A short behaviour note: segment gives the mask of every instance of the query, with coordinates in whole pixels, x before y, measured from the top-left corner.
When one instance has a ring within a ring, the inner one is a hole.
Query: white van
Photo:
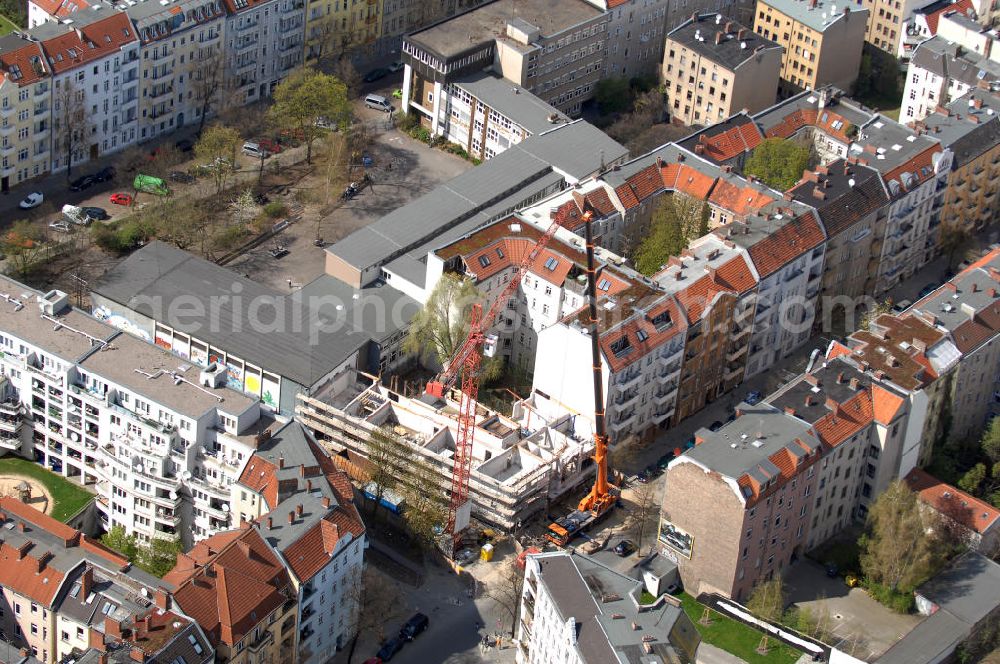
[[[367,107],[386,112],[390,112],[394,110],[388,99],[380,95],[374,94],[368,94],[365,98],[364,102]]]
[[[77,206],[67,204],[62,207],[62,213],[65,219],[75,224],[86,226],[90,224],[92,220],[84,211],[83,209]]]
[[[266,158],[271,155],[257,143],[253,142],[245,142],[242,148],[242,152],[247,155],[257,159]]]

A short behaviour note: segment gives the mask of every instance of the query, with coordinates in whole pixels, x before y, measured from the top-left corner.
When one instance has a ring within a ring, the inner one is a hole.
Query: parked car
[[[88,188],[94,184],[96,180],[93,175],[85,175],[78,178],[70,183],[70,191],[79,191]]]
[[[636,548],[634,544],[629,540],[625,539],[618,543],[613,549],[614,553],[620,557],[626,557],[635,552]]]
[[[314,123],[316,127],[326,129],[332,131],[337,131],[338,129],[337,125],[332,121],[324,117],[320,117]]]
[[[267,251],[273,257],[271,258],[279,259],[288,254],[289,250],[285,246],[281,245],[282,246],[277,246]]]
[[[189,139],[180,139],[175,144],[175,148],[182,152],[189,152],[193,150],[194,146],[194,142]]]
[[[393,90],[391,96],[396,99],[402,99],[402,90],[399,88]]]
[[[636,477],[637,481],[642,484],[647,484],[652,479],[649,474],[647,470],[643,470],[638,473]]]
[[[661,471],[665,471],[668,466],[673,459],[674,455],[673,451],[669,451],[660,457],[657,462],[657,468]]]
[[[928,283],[921,289],[918,295],[918,298],[922,298],[928,295],[938,288],[938,285],[932,283]]]
[[[907,309],[912,305],[911,301],[907,299],[903,299],[893,305],[892,310],[895,313],[901,313]]]
[[[714,432],[717,431],[722,428],[723,424],[723,423],[717,420],[718,421],[714,421],[709,427],[709,430]]]
[[[188,173],[181,171],[174,171],[169,174],[169,178],[173,181],[185,184],[189,184],[195,182],[196,178]]]
[[[70,226],[67,221],[53,221],[48,224],[50,229],[61,232],[68,233],[72,230]]]
[[[110,219],[110,215],[105,209],[98,207],[92,207],[86,206],[81,208],[86,215],[91,219],[97,221],[102,221]]]
[[[110,196],[110,202],[117,205],[128,206],[132,205],[133,199],[132,195],[127,193],[115,193]]]
[[[382,662],[388,662],[401,650],[405,642],[401,638],[395,637],[385,642],[376,655]]]
[[[363,81],[366,82],[373,82],[381,79],[389,75],[390,70],[385,68],[377,68],[370,71],[364,76]]]
[[[79,225],[87,226],[93,221],[91,217],[89,217],[83,208],[73,205],[67,204],[62,207],[62,213],[65,220],[71,223]]]
[[[19,208],[24,209],[32,209],[42,204],[44,200],[44,195],[40,192],[31,192],[23,200],[19,202]]]
[[[108,166],[103,168],[93,175],[96,182],[107,182],[113,180],[116,175],[116,169],[112,166]]]
[[[257,143],[248,141],[243,144],[242,149],[242,153],[256,159],[265,159],[271,155],[261,146]]]
[[[750,405],[755,405],[760,402],[762,398],[762,394],[758,391],[751,391],[746,394],[744,401]]]
[[[280,143],[268,138],[260,138],[257,142],[263,149],[272,154],[277,154],[281,153],[283,149]]]
[[[404,624],[400,631],[399,637],[407,641],[411,641],[417,636],[426,630],[429,624],[429,618],[424,614],[420,613],[416,613]]]
[[[364,100],[364,103],[366,107],[382,111],[388,113],[392,112],[394,110],[390,102],[383,96],[375,94],[367,94]]]
[[[831,578],[836,578],[839,573],[839,568],[835,563],[829,562],[825,566],[825,571],[827,576]]]
[[[398,60],[391,63],[387,68],[389,72],[394,73],[401,71],[405,68],[402,62]]]

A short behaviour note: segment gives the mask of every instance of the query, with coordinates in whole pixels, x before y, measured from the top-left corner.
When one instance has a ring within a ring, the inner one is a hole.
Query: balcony
[[[632,409],[624,413],[617,415],[611,424],[611,428],[616,431],[621,431],[633,425],[636,419],[635,410]]]
[[[724,374],[724,381],[728,382],[734,379],[736,379],[742,376],[745,370],[744,366],[732,366],[727,368]]]
[[[248,648],[251,653],[257,653],[274,642],[274,638],[273,634],[270,630],[266,630],[249,644]]]
[[[239,33],[250,29],[259,27],[259,19],[256,21],[242,23],[237,25],[232,29],[237,33]]]
[[[748,344],[743,344],[737,348],[732,349],[726,353],[726,358],[727,362],[732,362],[737,360],[743,357],[747,352],[748,348]]]
[[[150,92],[149,97],[152,99],[156,99],[164,96],[173,93],[173,84],[169,84],[161,87],[154,87]]]
[[[662,386],[654,393],[653,400],[656,405],[663,405],[672,401],[677,394],[678,388],[676,382],[669,385]]]
[[[635,370],[625,373],[620,380],[614,384],[622,391],[626,391],[631,388],[638,385],[639,380],[641,376],[641,371]]]

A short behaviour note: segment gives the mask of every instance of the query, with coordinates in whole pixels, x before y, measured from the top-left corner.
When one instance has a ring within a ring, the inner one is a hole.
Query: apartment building
[[[297,661],[304,664],[327,661],[331,649],[340,650],[348,644],[356,632],[359,607],[358,584],[362,575],[363,552],[367,545],[364,524],[353,502],[353,489],[346,475],[337,470],[333,462],[301,424],[293,421],[281,427],[259,445],[244,468],[238,482],[233,485],[232,512],[241,516],[239,520],[257,522],[259,531],[271,548],[280,553],[288,569],[297,597],[298,610]]]
[[[899,41],[899,49],[895,55],[902,61],[908,62],[912,56],[914,50],[920,43],[937,35],[939,23],[942,17],[953,12],[960,12],[975,19],[976,15],[973,0],[937,0],[923,6],[913,7],[909,17],[903,20],[901,31],[902,37]]]
[[[214,652],[198,623],[174,610],[158,579],[131,566],[127,560],[87,536],[11,497],[0,498],[0,512],[6,533],[0,551],[0,582],[3,586],[1,623],[7,646],[22,647],[24,655],[46,664],[107,655],[110,651],[136,662],[176,661],[179,656],[190,663],[205,664],[214,661]]]
[[[653,75],[663,58],[664,38],[670,27],[667,17],[670,3],[664,0],[588,0],[607,14],[608,18],[604,76],[608,78],[618,78],[631,79],[636,77]]]
[[[955,487],[945,483],[920,469],[913,469],[905,478],[908,487],[917,494],[920,501],[925,509],[938,515],[945,521],[946,536],[957,536],[972,550],[990,556],[1000,547],[1000,510],[989,504]]]
[[[547,197],[534,204],[521,208],[517,216],[525,222],[542,231],[547,229],[551,221],[556,221],[561,226],[555,233],[556,238],[579,247],[585,234],[583,213],[590,211],[591,215],[591,226],[597,255],[610,262],[621,262],[620,254],[625,241],[621,205],[612,189],[603,179],[595,177],[579,183],[575,186]]]
[[[52,150],[51,105],[52,71],[39,44],[11,33],[0,37],[0,65],[3,75],[0,81],[0,192],[7,193],[12,186],[49,172]]]
[[[839,159],[824,166],[819,164],[814,171],[806,171],[801,181],[788,191],[796,201],[815,207],[826,233],[826,255],[818,303],[820,310],[815,322],[822,322],[828,330],[830,321],[853,330],[860,306],[868,307],[864,297],[875,291],[877,268],[885,233],[885,224],[889,202],[888,193],[878,172],[868,167]]]
[[[712,233],[695,241],[678,257],[672,257],[667,267],[654,275],[653,280],[665,291],[675,295],[688,320],[677,402],[675,421],[679,422],[738,385],[744,374],[758,277],[747,256],[732,243],[726,243]]]
[[[236,664],[294,661],[297,626],[297,608],[296,595],[289,573],[282,561],[257,529],[245,522],[239,529],[222,532],[200,542],[187,553],[179,554],[177,566],[163,578],[174,586],[173,599],[182,612],[196,621],[206,633],[219,659]]]
[[[133,336],[167,350],[198,368],[221,367],[220,381],[233,390],[259,400],[267,411],[291,415],[298,392],[316,392],[350,367],[377,373],[400,366],[405,360],[400,348],[410,319],[417,310],[417,303],[394,289],[356,289],[325,275],[292,292],[278,292],[222,267],[161,242],[151,242],[92,285],[91,301],[94,315]],[[176,316],[177,297],[199,302],[200,317]]]
[[[644,590],[643,583],[608,568],[590,558],[573,552],[558,551],[527,556],[517,629],[515,661],[519,664],[542,664],[550,662],[569,662],[578,663],[626,661],[636,653],[643,653],[654,661],[673,662],[694,662],[701,640],[694,625],[674,598],[666,594],[662,603],[652,607],[644,606],[640,598]]]
[[[594,88],[604,71],[605,45],[609,18],[604,12],[582,0],[573,0],[555,5],[538,1],[516,3],[512,0],[495,0],[406,36],[403,43],[404,73],[401,107],[404,113],[417,112],[425,126],[435,133],[445,114],[441,106],[443,88],[461,76],[489,67],[502,77],[570,116],[578,116],[582,102],[594,97]]]
[[[304,0],[267,0],[260,2],[247,2],[240,0],[226,0],[227,11],[225,22],[225,52],[228,56],[225,80],[227,93],[236,97],[238,105],[251,103],[269,97],[279,82],[293,69],[303,63],[306,13]]]
[[[774,40],[784,49],[778,95],[787,97],[804,90],[814,90],[829,84],[848,91],[854,86],[859,70],[869,11],[846,3],[839,5],[833,2],[814,0],[760,0],[757,5],[754,30],[766,39]]]
[[[947,106],[972,91],[986,91],[995,92],[1000,90],[1000,62],[975,52],[963,44],[951,42],[939,35],[920,43],[915,47],[907,70],[900,121],[905,124],[925,118],[939,106]],[[1000,48],[993,49],[991,40],[990,47],[995,56],[1000,56]]]
[[[748,114],[741,111],[720,122],[711,124],[690,134],[676,143],[680,147],[718,166],[728,166],[737,172],[742,172],[747,155],[765,139],[760,128]]]
[[[478,418],[473,438],[469,492],[470,511],[478,520],[509,531],[588,479],[594,466],[587,462],[593,452],[593,423],[560,409],[552,420],[537,399],[530,398],[515,403],[510,417],[479,405],[482,420]],[[332,458],[357,480],[368,482],[370,477],[354,463],[343,463],[344,457],[367,456],[371,432],[387,427],[400,443],[400,453],[390,461],[399,468],[419,457],[436,473],[436,486],[419,487],[424,491],[437,492],[444,498],[451,485],[454,452],[458,429],[458,390],[453,390],[440,399],[404,396],[373,381],[373,376],[346,376],[321,395],[300,397],[296,415]]]
[[[742,110],[753,114],[773,105],[777,97],[777,90],[782,61],[782,50],[779,45],[718,14],[705,14],[694,16],[667,34],[660,78],[665,88],[672,121],[688,125],[703,125],[721,121]]]
[[[40,40],[52,73],[51,124],[52,149],[51,172],[57,172],[120,150],[136,140],[138,109],[138,78],[139,42],[127,15],[97,9],[85,9],[74,13],[72,24],[44,23],[31,30],[32,37]]]
[[[143,141],[172,132],[181,127],[200,121],[205,96],[196,82],[200,76],[219,76],[210,69],[221,67],[220,58],[229,58],[223,55],[223,34],[226,28],[226,6],[219,0],[179,0],[168,5],[147,1],[135,3],[125,10],[139,36],[141,63],[138,140]],[[232,99],[232,95],[222,95],[220,103]]]
[[[4,314],[0,330],[4,352],[0,367],[15,390],[23,413],[31,417],[21,429],[19,453],[98,493],[96,508],[104,530],[119,524],[145,541],[155,537],[181,540],[185,545],[231,526],[230,489],[267,424],[261,422],[259,400],[224,387],[225,369],[216,364],[202,372],[162,349],[128,335],[68,305],[68,296],[60,292],[39,293],[7,278],[0,283]]]
[[[753,118],[766,138],[777,138],[790,139],[810,144],[820,158],[821,163],[826,164],[839,158],[847,159],[855,155],[849,151],[858,135],[858,128],[873,120],[872,113],[843,96],[843,92],[834,88],[823,88],[815,91],[805,91],[789,98],[758,114]]]
[[[942,220],[942,233],[954,230],[962,230],[972,233],[983,229],[995,219],[1000,209],[997,193],[1000,180],[1000,120],[996,114],[1000,107],[1000,101],[993,95],[980,90],[968,93],[943,107],[939,107],[915,126],[926,131],[953,152],[952,169],[948,174],[940,215]]]
[[[437,125],[439,134],[451,142],[459,145],[475,158],[485,160],[530,137],[553,129],[555,125],[568,122],[569,118],[554,107],[505,80],[488,72],[476,72],[447,85],[442,91],[441,105],[446,117]]]

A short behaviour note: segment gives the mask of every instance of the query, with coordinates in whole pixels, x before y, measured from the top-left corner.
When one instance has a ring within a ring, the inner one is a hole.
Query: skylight
[[[552,271],[558,266],[558,262],[554,257],[549,257],[544,263],[544,267],[550,271]]]

